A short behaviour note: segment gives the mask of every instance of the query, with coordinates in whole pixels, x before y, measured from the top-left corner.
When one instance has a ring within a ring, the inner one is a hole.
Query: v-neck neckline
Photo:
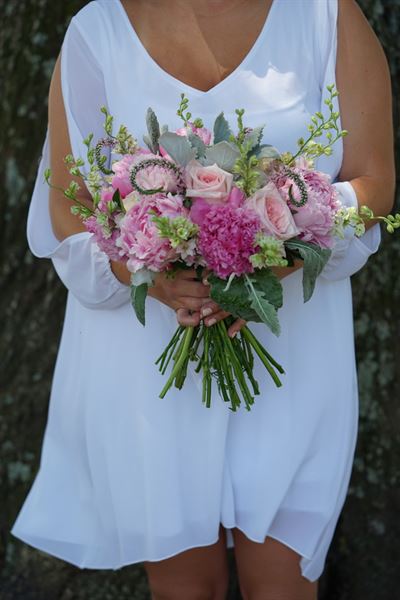
[[[271,25],[271,20],[279,0],[273,0],[268,12],[262,28],[259,34],[250,49],[235,69],[219,82],[207,90],[201,90],[190,85],[178,79],[171,74],[158,64],[154,58],[150,54],[142,42],[133,25],[121,0],[116,0],[118,6],[122,17],[135,44],[149,65],[159,73],[164,79],[177,86],[181,89],[185,89],[198,96],[206,96],[211,95],[220,90],[230,83],[248,64],[256,52],[263,42],[268,30]]]

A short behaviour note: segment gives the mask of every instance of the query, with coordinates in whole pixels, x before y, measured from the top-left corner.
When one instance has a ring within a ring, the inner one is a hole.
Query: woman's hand
[[[149,295],[170,307],[176,312],[178,321],[182,326],[198,326],[202,317],[201,312],[203,305],[209,301],[209,287],[205,285],[197,279],[195,270],[179,270],[172,279],[167,277],[165,273],[160,273],[156,275],[154,286],[149,287]]]

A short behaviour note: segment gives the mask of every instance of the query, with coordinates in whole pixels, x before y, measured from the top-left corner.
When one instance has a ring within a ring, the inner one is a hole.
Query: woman
[[[159,275],[150,294],[146,329],[137,324],[129,303],[129,275],[122,263],[108,261],[70,210],[69,202],[54,191],[49,196],[39,173],[29,214],[28,235],[33,253],[50,258],[70,291],[62,339],[54,379],[40,471],[12,531],[32,545],[84,568],[113,568],[144,561],[154,600],[224,599],[227,587],[226,543],[233,543],[242,594],[246,600],[315,600],[317,583],[345,496],[350,475],[357,427],[357,395],[352,328],[350,277],[379,245],[379,230],[375,224],[359,241],[350,235],[338,245],[318,281],[312,301],[303,305],[299,267],[278,270],[285,293],[281,338],[273,339],[263,326],[251,325],[287,371],[283,388],[276,390],[265,380],[254,410],[232,414],[216,397],[209,411],[200,404],[198,379],[193,375],[182,393],[171,391],[163,402],[157,398],[162,381],[152,362],[175,327],[177,317],[184,325],[204,321],[209,327],[226,315],[210,300],[206,282],[197,282],[189,271],[173,282]],[[45,146],[41,170],[50,163],[55,183],[66,188],[69,178],[61,162],[65,154],[84,155],[83,138],[90,132],[101,138],[100,106],[106,104],[118,123],[124,123],[141,140],[145,109],[151,105],[162,121],[178,127],[175,111],[182,91],[190,98],[191,112],[208,124],[222,110],[233,125],[235,108],[244,106],[247,126],[266,123],[265,140],[283,150],[293,150],[314,112],[322,108],[326,84],[338,83],[342,124],[351,134],[317,165],[332,176],[346,205],[366,204],[381,215],[391,210],[394,187],[390,83],[386,62],[379,44],[354,0],[99,0],[90,3],[72,20],[51,82],[49,109],[49,142]],[[243,324],[239,320],[233,327],[232,334]],[[82,202],[90,197],[82,190]]]

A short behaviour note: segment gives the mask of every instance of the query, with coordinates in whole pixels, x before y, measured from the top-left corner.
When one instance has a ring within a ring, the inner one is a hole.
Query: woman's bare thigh
[[[228,587],[228,567],[226,545],[225,529],[221,525],[219,541],[212,545],[188,550],[170,558],[155,562],[145,562],[144,566],[147,574],[153,600],[225,600]]]
[[[299,554],[283,544],[272,538],[266,538],[265,543],[257,543],[249,540],[238,528],[232,530],[234,541],[234,549],[240,588],[244,600],[317,600],[317,582],[311,582],[301,575]]]

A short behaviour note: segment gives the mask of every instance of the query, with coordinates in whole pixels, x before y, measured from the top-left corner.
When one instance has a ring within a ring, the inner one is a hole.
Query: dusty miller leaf
[[[264,126],[263,124],[262,126],[256,127],[246,134],[245,139],[245,143],[249,145],[249,149],[250,151],[258,147],[259,147],[262,138]]]
[[[215,163],[222,169],[231,172],[236,162],[240,155],[239,151],[233,145],[226,141],[222,141],[214,145],[206,148],[204,164],[207,165],[211,165]]]
[[[188,139],[191,145],[196,151],[197,157],[200,158],[204,157],[206,152],[206,146],[199,136],[190,131],[188,135]]]
[[[146,122],[150,140],[152,152],[155,153],[158,151],[159,147],[160,127],[156,115],[153,110],[149,107],[147,110],[146,118]]]
[[[217,117],[214,123],[213,131],[214,137],[214,145],[222,141],[229,141],[229,139],[232,134],[228,121],[225,118],[222,111]]]
[[[185,166],[196,157],[196,151],[191,145],[186,136],[180,136],[171,132],[164,132],[159,139],[159,143],[172,158],[175,161],[181,166]]]

